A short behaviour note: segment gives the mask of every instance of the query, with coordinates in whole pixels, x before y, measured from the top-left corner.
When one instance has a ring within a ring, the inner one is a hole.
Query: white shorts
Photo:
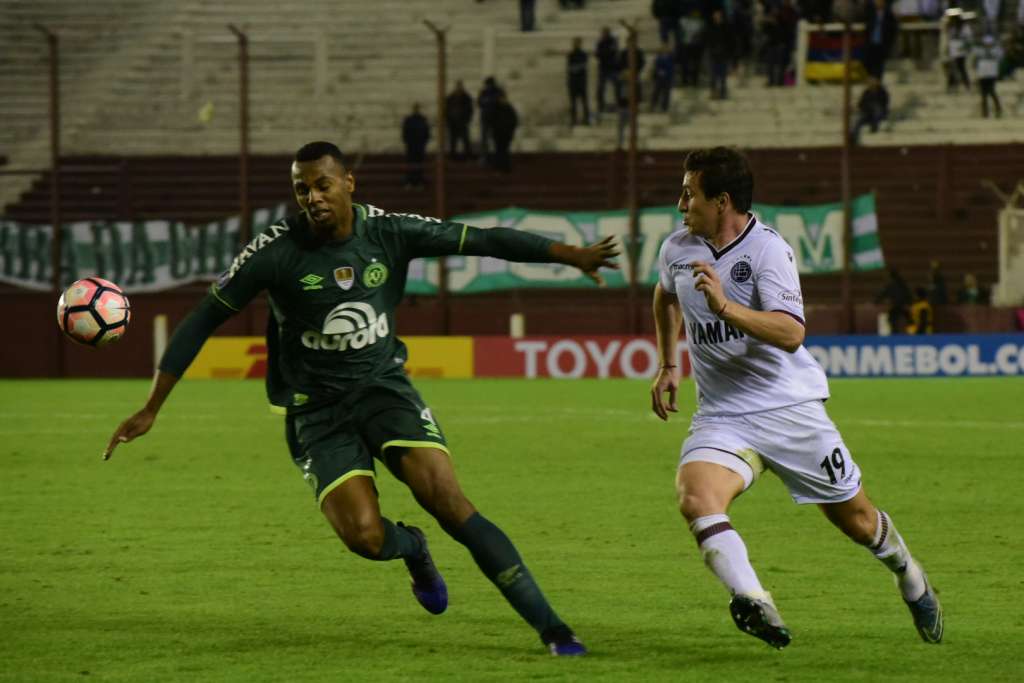
[[[781,479],[797,503],[836,503],[851,499],[860,488],[861,474],[835,426],[826,413],[823,402],[815,400],[783,408],[736,416],[709,416],[695,415],[691,421],[690,432],[681,449],[680,465],[694,461],[714,462],[736,472],[744,478],[744,490],[752,484],[762,467],[771,470]]]

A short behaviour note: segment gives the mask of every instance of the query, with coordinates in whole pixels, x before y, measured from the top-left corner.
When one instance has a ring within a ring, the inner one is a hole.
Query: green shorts
[[[328,493],[353,476],[376,476],[374,459],[383,460],[387,448],[429,447],[448,452],[447,444],[440,427],[416,390],[405,378],[389,378],[335,404],[286,417],[286,439],[292,459],[314,491],[320,505]]]

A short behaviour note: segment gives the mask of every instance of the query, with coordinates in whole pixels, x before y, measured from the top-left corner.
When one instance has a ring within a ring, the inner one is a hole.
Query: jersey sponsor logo
[[[316,350],[344,351],[350,349],[360,349],[374,344],[380,339],[387,337],[390,331],[386,313],[378,314],[371,305],[361,302],[346,302],[335,307],[326,317],[321,331],[308,330],[302,334],[301,341],[305,347]]]
[[[319,290],[323,288],[322,283],[324,277],[314,274],[308,274],[298,280],[303,286],[303,291]]]
[[[749,263],[745,261],[737,261],[732,267],[730,273],[732,280],[737,283],[742,283],[748,281],[752,275],[752,269]]]
[[[355,272],[353,267],[349,266],[342,266],[334,269],[334,277],[336,282],[340,288],[346,291],[351,289],[355,280]]]
[[[802,293],[798,290],[790,290],[788,291],[782,291],[779,295],[779,299],[785,302],[791,303],[802,304]]]
[[[702,345],[723,343],[744,338],[744,333],[733,326],[720,320],[702,322],[697,321],[691,322],[689,326],[688,342],[692,345]]]
[[[257,252],[271,243],[283,234],[287,233],[289,229],[286,225],[278,224],[270,226],[269,230],[262,233],[256,237],[236,256],[227,272],[218,282],[218,286],[224,286],[249,259]]]
[[[363,274],[363,282],[366,287],[371,288],[378,287],[386,282],[388,275],[388,268],[382,263],[374,261],[365,270]]]
[[[693,265],[689,263],[675,263],[670,266],[670,272],[673,276],[678,272],[682,271],[684,272],[693,270]]]

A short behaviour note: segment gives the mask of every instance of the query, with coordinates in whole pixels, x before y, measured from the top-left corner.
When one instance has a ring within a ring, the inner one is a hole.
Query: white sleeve
[[[667,255],[670,239],[669,235],[662,243],[659,252],[658,260],[659,276],[659,281],[663,290],[669,293],[675,294],[675,285],[674,280],[671,274],[667,260]]]
[[[755,271],[755,285],[763,311],[779,311],[784,312],[798,319],[801,323],[805,321],[802,296],[797,268],[793,252],[783,238],[779,237],[770,240],[760,255],[759,263]]]

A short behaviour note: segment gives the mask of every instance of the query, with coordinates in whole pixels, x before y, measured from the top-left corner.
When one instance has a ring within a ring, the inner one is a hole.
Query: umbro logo
[[[323,288],[322,284],[321,284],[324,278],[315,274],[308,274],[298,280],[303,286],[303,291],[318,290]]]

